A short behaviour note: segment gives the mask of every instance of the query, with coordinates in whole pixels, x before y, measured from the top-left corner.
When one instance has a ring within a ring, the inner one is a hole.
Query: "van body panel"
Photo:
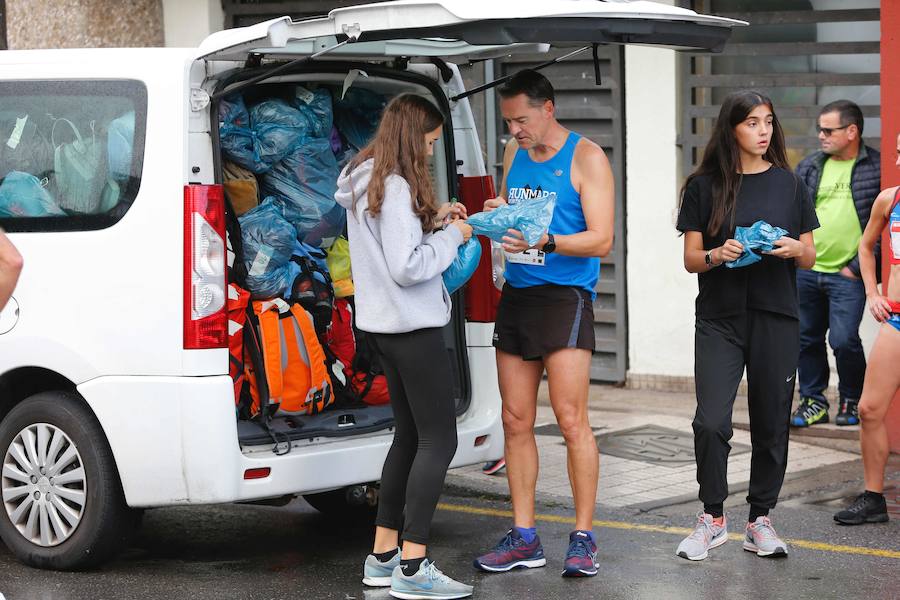
[[[288,454],[273,455],[272,444],[243,449],[238,446],[230,377],[217,377],[101,377],[78,387],[105,430],[117,465],[128,505],[134,507],[219,503],[269,498],[290,494],[303,494],[378,480],[394,434],[390,431],[348,438],[329,438],[296,442]],[[480,399],[458,421],[458,450],[450,466],[464,466],[501,457],[503,450],[501,408],[492,349],[469,349],[473,391]],[[273,470],[266,479],[244,481],[244,470],[268,466]],[[484,444],[474,446],[479,436],[488,436]]]

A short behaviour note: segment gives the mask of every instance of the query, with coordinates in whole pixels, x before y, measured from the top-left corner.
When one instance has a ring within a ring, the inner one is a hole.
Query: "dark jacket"
[[[851,171],[851,193],[862,230],[866,228],[873,204],[880,191],[881,186],[880,173],[880,152],[868,146],[861,142],[860,150]],[[824,165],[829,156],[821,150],[803,159],[797,168],[796,173],[807,186],[814,201],[816,196]],[[858,254],[846,266],[859,277],[860,271]],[[880,272],[880,243],[875,247],[876,261],[876,272]]]

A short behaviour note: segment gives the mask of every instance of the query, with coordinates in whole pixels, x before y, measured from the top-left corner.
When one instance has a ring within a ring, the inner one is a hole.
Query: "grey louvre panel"
[[[610,161],[615,182],[616,204],[615,243],[610,255],[602,259],[600,280],[596,289],[598,295],[594,304],[596,349],[591,368],[591,380],[605,382],[624,382],[627,364],[627,343],[625,255],[626,250],[624,221],[625,207],[624,172],[624,50],[620,45],[599,47],[601,86],[595,84],[594,67],[590,51],[542,70],[556,90],[557,118],[564,126],[587,137],[603,147]],[[497,76],[503,76],[537,64],[563,52],[532,56],[514,56],[497,62]],[[497,146],[498,157],[494,157],[495,167],[502,165],[502,154],[507,135],[498,110],[497,131],[501,138]]]
[[[860,105],[866,120],[863,137],[867,145],[880,148],[880,75],[878,34],[880,14],[877,0],[862,0],[844,3],[845,9],[813,10],[815,3],[807,0],[696,0],[680,3],[698,11],[749,21],[750,26],[736,30],[721,54],[716,56],[691,53],[682,55],[682,120],[679,141],[683,155],[683,175],[687,175],[699,162],[724,96],[738,89],[757,89],[772,98],[785,133],[789,161],[793,167],[806,155],[819,148],[816,125],[819,107],[838,99],[849,99]]]

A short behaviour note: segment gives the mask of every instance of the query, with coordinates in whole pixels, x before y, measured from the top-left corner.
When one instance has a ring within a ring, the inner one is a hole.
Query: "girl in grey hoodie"
[[[386,375],[396,424],[394,439],[383,468],[373,552],[365,561],[363,583],[374,586],[391,586],[392,595],[404,598],[460,598],[470,595],[473,588],[445,576],[426,557],[430,525],[457,442],[452,375],[441,330],[451,319],[451,300],[440,275],[456,258],[459,246],[471,236],[472,228],[465,223],[465,208],[457,203],[438,206],[426,162],[442,133],[443,115],[432,103],[420,96],[405,94],[394,98],[386,107],[375,137],[341,173],[335,198],[348,212],[348,233],[356,299],[357,328],[369,334]],[[403,541],[402,555],[398,547],[401,536]]]

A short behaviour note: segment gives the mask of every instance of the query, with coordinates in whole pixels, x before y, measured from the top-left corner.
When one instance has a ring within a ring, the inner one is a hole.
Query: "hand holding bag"
[[[459,247],[457,256],[448,268],[444,271],[442,275],[444,283],[449,293],[452,294],[464,285],[473,275],[479,264],[482,252],[481,245],[474,235],[468,241]]]

